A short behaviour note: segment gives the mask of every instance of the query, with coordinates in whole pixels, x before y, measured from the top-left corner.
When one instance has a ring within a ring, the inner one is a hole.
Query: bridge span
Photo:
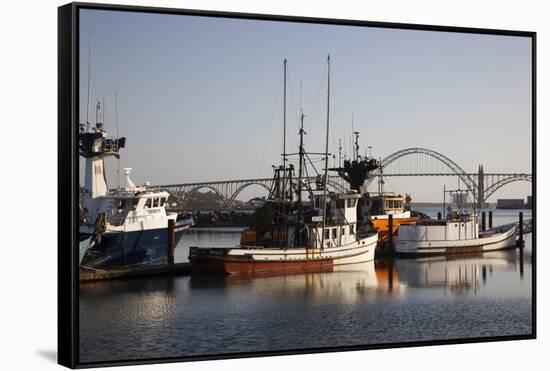
[[[370,178],[365,182],[367,186],[378,179],[386,177],[428,177],[454,176],[458,177],[463,185],[471,192],[478,208],[482,208],[497,190],[510,183],[520,181],[533,182],[533,177],[531,173],[520,172],[506,173],[501,172],[489,173],[484,172],[483,165],[479,165],[477,173],[466,172],[455,162],[448,157],[436,151],[424,148],[407,148],[391,154],[380,161],[380,168],[372,172]],[[256,185],[265,188],[268,195],[272,185],[273,178],[255,178],[253,179],[244,179],[162,185],[157,186],[168,191],[177,203],[179,209],[185,209],[191,196],[202,189],[208,189],[221,196],[225,206],[228,210],[234,207],[234,201],[243,190],[251,186]],[[337,191],[345,191],[348,187],[347,183],[338,176],[329,176],[328,186]],[[313,183],[319,178],[315,177],[308,177],[306,182]]]

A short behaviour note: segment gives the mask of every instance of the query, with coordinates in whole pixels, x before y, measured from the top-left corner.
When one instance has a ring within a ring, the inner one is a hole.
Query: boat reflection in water
[[[428,257],[420,259],[379,259],[359,264],[347,265],[329,272],[283,275],[155,276],[117,281],[107,281],[80,285],[80,355],[83,361],[154,358],[178,355],[197,355],[369,344],[395,342],[527,334],[532,330],[530,238],[523,253],[519,250],[488,252],[476,256]]]
[[[517,271],[523,272],[518,255],[523,253],[518,250],[505,250],[500,251],[454,256],[437,256],[412,259],[383,259],[346,266],[339,267],[330,272],[315,272],[294,274],[260,273],[207,277],[199,276],[190,278],[190,289],[227,288],[229,293],[245,288],[257,295],[263,295],[288,300],[293,294],[320,300],[325,303],[332,298],[344,303],[350,303],[361,300],[370,295],[387,295],[398,296],[411,288],[442,288],[455,295],[477,294],[479,288],[490,280],[496,270]]]
[[[311,303],[352,303],[363,300],[369,296],[384,294],[390,289],[398,293],[400,289],[395,270],[391,273],[392,267],[373,261],[336,267],[330,272],[322,272],[291,274],[258,273],[219,276],[190,276],[190,286],[192,290],[223,288],[228,295],[252,294],[263,299],[291,301],[293,297],[298,297]],[[392,276],[393,280],[388,278]]]
[[[530,252],[525,253],[520,249],[515,249],[463,255],[437,256],[413,259],[395,259],[394,268],[399,274],[400,285],[412,288],[444,288],[454,295],[477,294],[481,285],[487,285],[496,271],[518,271],[523,278],[523,273],[525,257],[530,258]]]

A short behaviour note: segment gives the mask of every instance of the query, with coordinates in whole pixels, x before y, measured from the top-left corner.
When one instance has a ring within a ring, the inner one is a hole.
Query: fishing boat
[[[371,175],[374,170],[381,168],[380,161],[375,158],[364,155],[360,155],[359,142],[359,136],[360,132],[354,130],[355,141],[352,158],[341,161],[341,146],[339,156],[339,166],[328,169],[335,172],[349,184],[350,189],[354,190],[361,195],[357,209],[357,218],[359,221],[359,228],[369,229],[374,228],[379,232],[379,247],[383,247],[387,244],[389,232],[389,215],[392,215],[392,234],[397,233],[398,226],[402,223],[410,223],[419,220],[419,215],[413,215],[411,211],[404,208],[404,200],[401,195],[393,193],[388,193],[383,191],[383,179],[381,174],[378,181],[379,187],[379,192],[368,192],[364,182],[373,175]]]
[[[121,149],[125,147],[126,138],[109,138],[100,121],[93,127],[88,123],[80,125],[79,139],[80,155],[86,160],[84,185],[81,189],[79,235],[81,242],[88,243],[80,259],[81,267],[100,268],[116,266],[154,265],[167,263],[168,225],[170,220],[174,221],[175,245],[179,241],[183,232],[193,224],[192,218],[179,218],[176,212],[167,212],[166,206],[169,195],[166,191],[146,185],[136,186],[130,178],[131,168],[123,169],[127,186],[108,189],[105,171],[105,159],[111,157],[119,158]],[[102,109],[99,102],[97,109]]]
[[[300,142],[297,154],[287,154],[283,143],[283,164],[274,168],[273,182],[270,194],[263,206],[256,211],[254,225],[242,233],[240,245],[232,247],[191,247],[189,255],[193,274],[210,273],[233,274],[267,273],[286,274],[305,272],[321,272],[337,270],[346,265],[362,263],[373,260],[378,237],[377,231],[357,231],[357,205],[361,196],[354,190],[339,193],[330,191],[327,186],[328,172],[328,151],[330,84],[330,56],[327,62],[328,68],[326,152],[316,154],[324,156],[325,172],[319,175],[314,185],[309,184],[305,181],[306,159],[315,153],[305,151],[304,141],[303,112],[300,117]],[[298,156],[298,177],[295,176],[295,167],[287,162],[290,156]],[[283,111],[283,126],[286,133],[286,93],[285,95]],[[285,88],[286,92],[286,59],[284,63]]]
[[[457,207],[449,206],[440,220],[421,220],[408,224],[400,224],[394,243],[395,252],[401,255],[416,255],[470,253],[476,253],[510,248],[516,246],[516,233],[517,225],[513,224],[509,225],[504,228],[496,228],[486,231],[479,232],[478,216],[475,210],[470,212],[459,205]],[[458,190],[443,191],[445,192],[462,194],[468,191]]]
[[[382,193],[380,194],[367,194],[362,199],[364,207],[362,209],[364,212],[363,217],[371,223],[373,227],[379,231],[379,244],[385,246],[389,238],[389,233],[396,234],[401,224],[409,224],[420,220],[419,216],[413,215],[411,211],[404,208],[404,199],[400,194],[392,193]],[[390,214],[392,217],[392,229],[390,233],[389,218]]]

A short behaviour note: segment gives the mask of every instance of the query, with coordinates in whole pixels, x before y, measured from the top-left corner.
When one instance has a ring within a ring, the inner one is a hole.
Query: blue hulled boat
[[[80,125],[79,141],[80,155],[86,159],[84,185],[81,189],[80,212],[80,241],[87,244],[80,260],[81,267],[98,268],[121,266],[154,265],[167,263],[168,237],[168,225],[170,220],[175,221],[174,242],[176,246],[184,231],[194,223],[191,217],[180,218],[177,212],[168,212],[166,208],[169,196],[168,192],[148,185],[136,186],[130,178],[131,168],[123,169],[127,186],[109,190],[107,184],[104,159],[108,157],[120,158],[119,150],[125,147],[125,138],[109,138],[101,123],[97,123],[93,128],[88,123]]]

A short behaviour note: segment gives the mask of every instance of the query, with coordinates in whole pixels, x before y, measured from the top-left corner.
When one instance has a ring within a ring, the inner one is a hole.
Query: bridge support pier
[[[484,174],[483,165],[479,165],[478,173],[477,202],[477,208],[479,209],[483,209],[485,205],[484,204],[485,195],[484,194],[485,187],[484,186]]]

